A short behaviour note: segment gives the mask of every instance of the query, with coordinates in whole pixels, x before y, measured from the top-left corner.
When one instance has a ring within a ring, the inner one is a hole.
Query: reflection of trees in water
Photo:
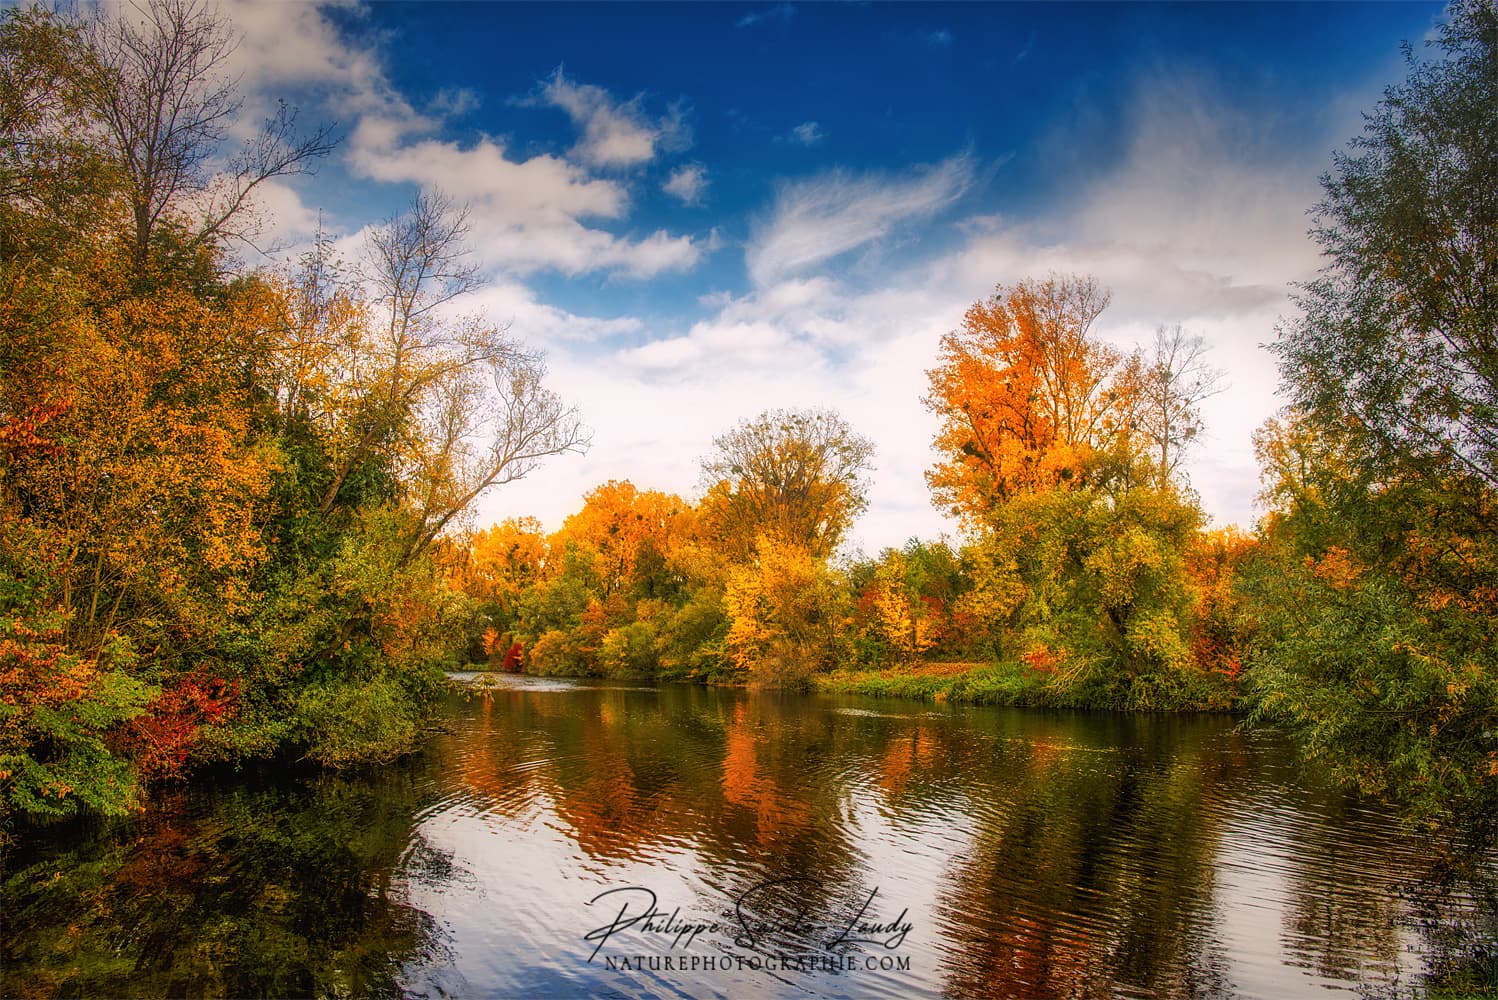
[[[1432,981],[1447,985],[1453,995],[1462,988],[1486,988],[1491,996],[1498,988],[1498,859],[1489,848],[1478,853],[1450,858],[1442,855],[1435,866],[1405,888],[1411,908],[1404,922],[1417,931],[1425,945],[1427,971]]]
[[[568,692],[500,691],[471,703],[474,725],[447,739],[441,753],[460,762],[456,773],[495,815],[523,822],[525,806],[544,795],[580,850],[598,860],[644,859],[687,845],[706,862],[705,880],[717,910],[764,881],[799,878],[756,895],[753,918],[783,924],[787,916],[805,907],[819,919],[830,919],[865,886],[851,825],[846,775],[866,772],[860,760],[870,749],[870,733],[855,731],[803,699],[681,686],[649,691],[590,689]]]
[[[834,750],[825,727],[803,711],[782,711],[783,703],[773,698],[751,698],[736,692],[667,687],[657,692],[599,689],[570,692],[564,700],[551,693],[508,691],[490,697],[506,699],[502,707],[478,706],[474,725],[445,751],[461,760],[458,777],[496,813],[513,819],[543,791],[553,799],[554,809],[582,850],[599,859],[637,857],[686,841],[710,860],[792,871],[821,867],[820,854],[830,863],[846,862],[853,854],[841,816],[838,784],[820,779]],[[552,709],[561,700],[567,711]]]
[[[1342,791],[1310,788],[1299,803],[1292,840],[1297,850],[1288,874],[1287,903],[1280,943],[1288,954],[1324,978],[1367,982],[1376,978],[1392,979],[1403,946],[1401,930],[1417,937],[1431,982],[1451,982],[1456,997],[1467,987],[1498,988],[1498,859],[1490,853],[1452,855],[1446,831],[1427,839],[1392,835],[1390,817],[1366,808]]]
[[[953,885],[938,909],[949,944],[944,987],[956,996],[1110,996],[1120,985],[1171,996],[1219,995],[1229,990],[1220,945],[1213,940],[1212,873],[1220,820],[1202,804],[1230,774],[1223,755],[1200,747],[1201,728],[1154,733],[1146,725],[1130,733],[1108,734],[1094,717],[1084,725],[1069,725],[1065,716],[1022,720],[1017,740],[999,744],[987,769],[985,799],[974,806],[984,818],[969,856],[953,873]],[[1160,753],[1159,739],[1170,743],[1170,752]]]
[[[1413,859],[1404,857],[1383,827],[1371,835],[1345,807],[1341,795],[1308,800],[1294,815],[1295,828],[1291,840],[1296,849],[1286,871],[1287,897],[1280,938],[1281,946],[1293,961],[1326,978],[1350,981],[1365,979],[1373,972],[1390,970],[1399,956],[1398,901],[1391,869],[1402,869],[1409,874]]]
[[[185,792],[162,799],[142,818],[98,833],[77,829],[76,836],[58,837],[48,851],[13,865],[2,890],[6,928],[0,993],[23,996],[314,995],[397,996],[401,968],[437,960],[443,948],[431,917],[404,904],[395,873],[411,836],[419,795],[407,770],[393,769],[376,781],[322,777],[289,792],[276,786],[211,793]],[[451,862],[429,857],[421,862],[432,875]]]

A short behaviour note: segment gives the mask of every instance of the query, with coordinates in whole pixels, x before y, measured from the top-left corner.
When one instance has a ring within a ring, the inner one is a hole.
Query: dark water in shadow
[[[1429,867],[1422,844],[1399,834],[1391,817],[1303,779],[1286,745],[1269,735],[1240,733],[1232,720],[1034,712],[507,678],[496,691],[453,699],[441,733],[418,759],[358,776],[257,776],[179,791],[133,822],[65,831],[20,844],[5,862],[2,993],[6,995],[193,996],[1127,997],[1417,995],[1434,945],[1400,895]]]

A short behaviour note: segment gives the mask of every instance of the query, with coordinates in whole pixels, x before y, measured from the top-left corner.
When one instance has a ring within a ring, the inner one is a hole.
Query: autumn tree
[[[970,583],[970,576],[961,564],[958,556],[945,542],[925,543],[913,538],[903,548],[884,550],[877,560],[859,560],[848,568],[850,588],[855,604],[851,622],[853,631],[848,640],[852,658],[867,665],[907,665],[928,651],[952,652],[954,645],[969,640],[972,622],[955,605]]]
[[[769,410],[714,439],[715,452],[702,461],[703,480],[710,485],[699,510],[728,556],[738,562],[752,557],[760,535],[802,547],[815,558],[826,558],[837,546],[867,502],[864,475],[871,467],[873,443],[856,433],[841,417],[827,410]]]
[[[1114,381],[1122,360],[1118,352],[1097,340],[1091,329],[1110,299],[1093,278],[1052,276],[999,287],[993,296],[970,307],[960,327],[942,337],[938,366],[928,373],[930,392],[924,402],[942,421],[935,443],[944,460],[926,475],[938,502],[970,522],[979,523],[992,506],[1022,490],[1078,481],[1092,453],[1110,443],[1121,430]]]
[[[760,535],[753,561],[733,568],[726,589],[725,604],[730,623],[725,643],[727,653],[751,685],[776,688],[794,688],[804,686],[811,673],[831,667],[836,660],[848,596],[846,587],[825,561],[814,558],[804,547],[774,536]]]
[[[644,597],[660,596],[669,585],[665,571],[666,562],[692,527],[693,511],[682,498],[654,490],[640,490],[628,481],[609,481],[587,494],[582,509],[566,519],[559,537],[582,547],[595,558],[598,577],[607,594],[635,590]]]
[[[1489,1],[1453,3],[1426,60],[1406,46],[1408,73],[1365,118],[1363,133],[1334,158],[1311,233],[1322,249],[1323,268],[1295,297],[1302,314],[1281,324],[1275,344],[1284,387],[1294,406],[1288,420],[1267,427],[1259,440],[1270,510],[1264,525],[1267,558],[1252,585],[1260,629],[1252,669],[1262,714],[1291,723],[1312,754],[1367,791],[1408,803],[1422,819],[1491,837],[1498,808],[1497,686],[1498,612],[1498,331],[1498,201],[1498,12]]]
[[[1182,449],[1200,430],[1199,404],[1215,387],[1216,375],[1204,362],[1205,344],[1177,329],[1159,331],[1152,351],[1126,357],[1100,339],[1094,327],[1109,298],[1091,277],[1054,277],[1021,281],[972,306],[960,327],[943,338],[926,403],[942,421],[935,443],[944,460],[927,474],[937,501],[962,518],[971,535],[968,552],[973,578],[959,610],[973,616],[985,645],[1010,662],[1027,663],[1046,676],[1046,689],[1063,703],[1115,707],[1148,708],[1229,703],[1231,692],[1209,677],[1192,653],[1199,594],[1188,578],[1188,558],[1204,519],[1178,470]]]
[[[73,801],[109,811],[136,800],[137,780],[180,772],[195,760],[236,760],[289,746],[333,766],[388,758],[411,747],[472,615],[469,598],[455,586],[453,529],[485,490],[525,474],[546,456],[584,446],[578,415],[546,386],[542,358],[481,317],[458,317],[454,300],[473,287],[462,214],[434,195],[373,233],[363,268],[341,268],[324,237],[291,274],[237,272],[226,249],[258,184],[308,166],[326,149],[326,133],[297,139],[286,111],[235,157],[220,159],[221,139],[243,130],[238,93],[222,71],[235,39],[228,23],[195,0],[165,0],[89,21],[19,7],[0,14],[0,421],[0,631],[13,639],[0,670],[0,797],[30,812],[67,813]]]
[[[0,257],[13,261],[29,244],[34,252],[60,249],[59,242],[99,228],[99,221],[113,215],[111,201],[118,187],[118,173],[110,157],[95,143],[88,106],[89,82],[97,71],[96,59],[86,43],[82,24],[34,6],[7,10],[0,19],[0,136],[6,137],[0,144]]]
[[[519,595],[538,581],[544,572],[547,556],[546,535],[539,521],[531,517],[507,519],[488,528],[474,532],[468,537],[465,557],[454,566],[455,583],[473,597],[511,612]]]

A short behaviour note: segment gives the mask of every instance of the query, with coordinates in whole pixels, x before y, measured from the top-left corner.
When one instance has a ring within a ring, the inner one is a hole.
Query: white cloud
[[[1209,80],[1161,77],[1141,84],[1130,103],[1122,162],[1072,185],[1061,207],[1040,221],[972,216],[956,225],[962,244],[922,263],[883,258],[864,288],[830,276],[829,262],[908,232],[918,233],[973,186],[976,165],[966,154],[902,175],[835,172],[783,184],[751,234],[745,260],[755,286],[747,293],[703,296],[708,316],[684,328],[656,328],[636,317],[586,316],[541,300],[520,278],[541,268],[642,278],[692,268],[719,240],[661,232],[627,233],[631,197],[623,179],[591,172],[651,162],[683,133],[671,114],[650,116],[640,98],[625,102],[557,74],[550,82],[581,133],[572,153],[519,159],[502,137],[458,143],[441,136],[441,116],[461,110],[468,98],[457,93],[414,107],[390,85],[377,52],[345,41],[311,4],[241,4],[231,12],[248,36],[238,55],[248,83],[264,94],[293,85],[324,100],[352,130],[344,153],[355,172],[382,182],[441,188],[473,205],[473,239],[483,263],[501,276],[466,303],[551,353],[552,385],[582,406],[597,435],[587,458],[562,457],[483,501],[479,521],[532,512],[555,528],[598,483],[613,477],[691,495],[712,436],[767,407],[827,405],[878,443],[870,509],[854,531],[866,551],[953,529],[930,505],[924,480],[936,421],[920,404],[940,336],[997,283],[1052,271],[1093,273],[1115,293],[1099,332],[1121,346],[1147,339],[1156,323],[1180,323],[1212,344],[1211,363],[1229,371],[1230,389],[1206,403],[1207,436],[1190,461],[1193,484],[1218,519],[1247,523],[1257,480],[1249,433],[1276,409],[1274,362],[1258,345],[1271,340],[1276,317],[1291,310],[1285,285],[1314,269],[1316,256],[1304,233],[1326,152],[1357,131],[1356,109],[1370,101],[1350,101],[1320,126],[1326,143],[1288,139],[1282,120],[1247,118]],[[297,184],[267,185],[261,203],[286,240],[303,238],[316,221]],[[665,190],[685,201],[688,188],[691,164],[672,173]],[[820,140],[821,126],[807,121],[791,133],[799,142]]]
[[[677,168],[671,173],[667,181],[662,185],[662,189],[688,205],[696,205],[700,204],[708,186],[706,168],[700,164],[688,164]]]
[[[817,121],[806,121],[792,128],[788,140],[807,146],[816,145],[826,136]]]
[[[609,318],[578,315],[538,300],[533,290],[518,282],[496,281],[449,304],[448,311],[454,315],[478,314],[494,325],[508,327],[512,335],[527,344],[549,350],[596,342],[610,338],[637,334],[644,327],[639,317],[627,316]]]
[[[1126,156],[1103,176],[1079,184],[1061,211],[1027,225],[996,216],[972,216],[960,225],[961,245],[925,262],[886,267],[864,287],[834,280],[816,266],[950,203],[971,177],[972,167],[952,168],[950,179],[828,176],[783,187],[770,217],[755,234],[748,261],[760,284],[745,295],[717,293],[700,298],[712,314],[684,331],[613,351],[578,382],[589,405],[609,414],[609,457],[577,464],[525,498],[559,519],[607,474],[685,492],[695,485],[695,462],[718,432],[770,406],[830,406],[878,444],[869,508],[854,530],[854,542],[867,551],[957,529],[931,505],[923,474],[937,459],[930,446],[937,420],[920,403],[942,334],[956,326],[969,304],[992,293],[995,284],[1053,271],[1095,274],[1114,294],[1098,333],[1124,349],[1148,341],[1156,324],[1179,322],[1211,344],[1210,362],[1228,372],[1229,389],[1205,403],[1206,435],[1188,462],[1193,485],[1218,522],[1250,523],[1258,478],[1249,435],[1278,407],[1274,361],[1259,345],[1270,340],[1277,317],[1291,310],[1286,285],[1315,269],[1316,257],[1304,234],[1306,209],[1315,199],[1318,154],[1260,138],[1223,97],[1196,82],[1157,80],[1139,90],[1128,118]],[[1340,119],[1325,126],[1331,137],[1347,130]]]
[[[664,117],[654,118],[645,113],[641,95],[626,101],[618,101],[603,88],[569,80],[559,66],[553,76],[539,88],[535,101],[563,109],[582,133],[571,154],[591,166],[611,168],[636,166],[651,161],[660,149],[681,149],[691,144],[680,107],[673,108]]]
[[[293,245],[309,242],[316,234],[320,224],[319,213],[304,203],[294,188],[280,180],[272,179],[258,185],[254,193],[254,211],[264,223],[263,234],[274,245]]]
[[[791,3],[781,3],[767,9],[745,15],[735,22],[736,27],[741,29],[773,21],[789,22],[794,16],[797,10]]]
[[[420,112],[391,85],[380,52],[334,27],[319,5],[238,2],[229,11],[244,36],[231,69],[243,74],[246,86],[262,103],[279,90],[295,88],[343,121],[348,134],[338,153],[354,175],[389,184],[409,184],[442,191],[470,208],[471,236],[480,264],[518,276],[549,268],[570,275],[601,271],[635,279],[688,270],[698,262],[704,247],[694,237],[659,231],[635,235],[613,231],[626,221],[631,199],[623,183],[591,174],[586,164],[634,164],[685,138],[678,109],[654,120],[644,116],[639,99],[619,103],[600,88],[576,84],[558,71],[535,98],[565,108],[583,132],[574,153],[585,162],[548,154],[515,160],[501,138],[482,137],[465,145],[441,136],[444,119],[473,110],[479,95],[464,89],[440,91]],[[291,199],[291,186],[268,192],[267,208],[284,207],[298,216],[278,225],[294,232],[306,228],[306,207]],[[359,4],[345,3],[348,12],[358,16]]]
[[[950,205],[970,187],[975,173],[971,156],[963,153],[905,176],[877,175],[853,176],[842,170],[781,185],[768,219],[756,227],[746,257],[750,273],[757,284],[765,285],[785,275],[793,274],[883,237],[900,225],[914,220],[929,221],[930,216]]]
[[[700,258],[702,249],[692,237],[657,231],[640,239],[625,238],[584,224],[585,219],[619,220],[625,216],[629,200],[624,186],[612,180],[593,177],[584,169],[559,157],[543,154],[519,161],[510,159],[499,139],[485,138],[469,146],[435,139],[399,142],[400,130],[379,119],[365,119],[351,138],[349,158],[354,169],[369,178],[392,183],[407,182],[441,190],[469,207],[473,243],[481,263],[520,275],[551,267],[571,276],[601,269],[634,278],[648,278],[664,272],[690,270]]]
[[[230,0],[223,9],[243,37],[226,68],[242,82],[251,99],[243,119],[251,125],[272,108],[273,99],[291,88],[325,103],[331,113],[345,122],[373,114],[401,125],[403,131],[425,132],[437,126],[437,119],[419,114],[389,82],[380,53],[373,46],[358,44],[339,31],[325,13],[334,7],[353,17],[362,16],[363,6],[356,0],[334,0],[328,3],[284,3],[261,0]],[[445,110],[439,101],[432,111],[439,115]]]

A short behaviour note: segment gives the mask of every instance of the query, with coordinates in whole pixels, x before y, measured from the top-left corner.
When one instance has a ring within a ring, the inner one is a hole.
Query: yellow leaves
[[[1364,568],[1350,551],[1340,546],[1331,546],[1319,559],[1307,557],[1307,566],[1315,576],[1336,590],[1346,590],[1363,574]]]
[[[800,661],[793,666],[809,671],[822,666],[821,658],[829,654],[840,621],[843,596],[824,564],[799,545],[763,535],[756,542],[757,561],[731,570],[725,592],[725,608],[731,621],[726,643],[731,658],[740,669],[751,670],[769,660],[791,658]]]
[[[824,559],[832,553],[855,517],[866,505],[862,475],[868,469],[874,446],[833,412],[822,410],[793,411],[769,410],[714,439],[715,453],[703,461],[703,473],[714,484],[699,506],[705,532],[714,539],[715,548],[736,563],[753,557],[758,534],[764,533],[795,543]]]

